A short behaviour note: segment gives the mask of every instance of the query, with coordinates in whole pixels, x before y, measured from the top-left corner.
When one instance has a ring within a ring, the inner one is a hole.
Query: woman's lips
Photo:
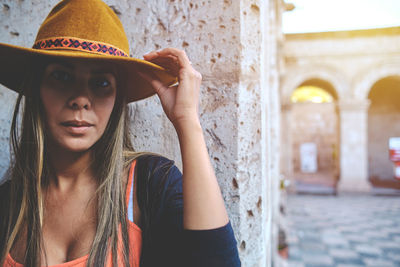
[[[86,121],[72,120],[68,121],[66,121],[61,123],[61,125],[65,127],[70,133],[75,134],[83,134],[85,133],[94,125]]]

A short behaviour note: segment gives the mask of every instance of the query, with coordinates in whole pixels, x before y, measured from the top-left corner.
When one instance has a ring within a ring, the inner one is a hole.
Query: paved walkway
[[[358,267],[362,266],[381,267],[400,267],[400,197],[370,196],[326,196],[290,195],[288,199],[287,212],[289,255],[288,267],[325,267],[329,266],[340,267]]]

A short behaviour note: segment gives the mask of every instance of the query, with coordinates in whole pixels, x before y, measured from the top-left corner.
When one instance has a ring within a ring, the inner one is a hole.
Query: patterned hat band
[[[59,49],[66,50],[73,50],[82,51],[86,52],[111,56],[116,56],[129,57],[127,53],[120,49],[114,46],[109,44],[96,41],[81,39],[74,37],[55,37],[51,38],[39,40],[33,45],[33,49],[48,50],[55,50]]]

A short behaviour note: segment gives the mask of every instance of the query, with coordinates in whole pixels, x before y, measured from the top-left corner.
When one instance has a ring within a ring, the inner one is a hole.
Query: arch
[[[308,66],[298,66],[287,69],[282,84],[282,88],[281,95],[282,103],[290,103],[290,97],[293,91],[298,87],[308,81],[313,80],[320,80],[324,81],[328,83],[332,86],[335,91],[337,99],[341,99],[346,93],[348,87],[348,83],[346,77],[338,70],[333,67],[325,65],[310,65]]]
[[[332,95],[335,100],[337,101],[347,94],[349,84],[345,75],[334,67],[328,65],[316,64],[304,64],[306,65],[291,67],[287,68],[281,84],[281,102],[285,108],[287,106],[291,108],[282,111],[283,128],[285,128],[285,141],[281,143],[282,147],[285,151],[285,174],[291,177],[296,188],[295,190],[307,192],[306,184],[313,184],[317,187],[332,193],[335,189],[340,171],[340,162],[337,157],[340,155],[340,118],[338,115],[336,103],[326,103],[322,104],[308,103],[301,103],[297,104],[291,103],[291,94],[300,86],[312,85],[322,88]],[[317,154],[318,162],[318,172],[311,174],[306,174],[302,173],[299,153],[300,145],[311,141],[316,145],[319,152]],[[320,127],[320,120],[329,121],[327,127]],[[302,132],[301,135],[292,134],[297,131]],[[319,117],[311,116],[318,111]],[[304,123],[309,123],[307,127],[303,127]]]
[[[368,95],[371,89],[375,83],[384,78],[392,76],[396,76],[400,77],[400,62],[395,62],[391,63],[372,65],[365,69],[356,77],[360,77],[354,81],[353,86],[354,89],[353,94],[354,98],[358,100],[364,100],[368,99]]]
[[[299,88],[303,86],[314,86],[323,90],[327,93],[331,95],[333,99],[337,100],[338,98],[336,90],[332,85],[332,84],[325,80],[318,79],[314,78],[315,79],[310,79],[305,81],[298,86],[297,88]],[[292,93],[293,96],[293,93],[298,89],[295,89]]]

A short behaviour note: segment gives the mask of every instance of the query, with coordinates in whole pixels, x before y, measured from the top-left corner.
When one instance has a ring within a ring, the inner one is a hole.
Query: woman
[[[116,15],[100,0],[64,0],[54,7],[39,30],[33,50],[0,43],[0,83],[19,93],[13,119],[11,137],[13,151],[10,179],[0,186],[0,266],[205,266],[240,266],[232,230],[206,148],[198,116],[198,99],[201,76],[191,65],[185,53],[179,49],[169,48],[149,53],[141,60],[128,57],[129,45],[121,24]],[[164,111],[176,130],[180,143],[183,166],[183,176],[171,161],[155,154],[134,152],[129,139],[129,114],[126,104],[155,94],[159,95]],[[22,110],[22,122],[18,121]]]

